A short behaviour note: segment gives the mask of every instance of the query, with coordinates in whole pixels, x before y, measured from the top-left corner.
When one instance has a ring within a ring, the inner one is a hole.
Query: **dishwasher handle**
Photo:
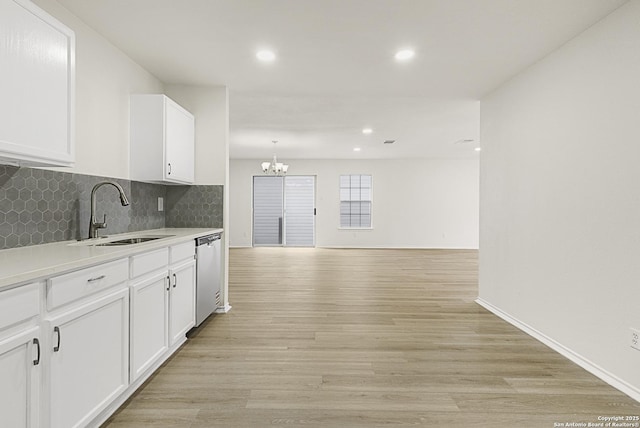
[[[208,235],[197,238],[196,239],[196,246],[207,245],[208,245],[216,241],[221,239],[221,233],[218,233],[214,234]]]

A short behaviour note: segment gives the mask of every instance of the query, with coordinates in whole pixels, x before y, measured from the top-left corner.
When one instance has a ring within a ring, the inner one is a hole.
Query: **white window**
[[[340,175],[340,228],[372,228],[371,218],[372,206],[372,175]]]

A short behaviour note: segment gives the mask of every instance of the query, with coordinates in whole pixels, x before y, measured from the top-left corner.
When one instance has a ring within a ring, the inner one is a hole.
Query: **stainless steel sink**
[[[129,235],[129,237],[123,237],[119,239],[116,237],[101,237],[97,239],[92,239],[73,243],[68,245],[77,246],[124,246],[137,244],[171,237],[176,235],[155,235],[133,234],[133,236]]]
[[[141,243],[164,238],[167,236],[148,236],[146,237],[141,237],[129,238],[113,241],[96,244],[94,246],[116,246],[129,245]]]

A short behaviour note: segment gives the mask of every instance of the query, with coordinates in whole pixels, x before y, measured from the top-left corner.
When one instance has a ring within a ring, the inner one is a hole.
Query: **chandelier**
[[[274,154],[272,160],[269,162],[262,162],[261,165],[262,169],[265,174],[286,175],[289,165],[278,162],[276,157],[275,150],[275,146],[277,143],[277,141],[272,141],[274,145]]]

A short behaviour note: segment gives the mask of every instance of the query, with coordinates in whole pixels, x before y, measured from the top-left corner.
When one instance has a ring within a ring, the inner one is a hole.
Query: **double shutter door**
[[[315,176],[288,176],[284,177],[262,176],[255,176],[253,183],[253,246],[296,246],[311,247],[315,245]]]

